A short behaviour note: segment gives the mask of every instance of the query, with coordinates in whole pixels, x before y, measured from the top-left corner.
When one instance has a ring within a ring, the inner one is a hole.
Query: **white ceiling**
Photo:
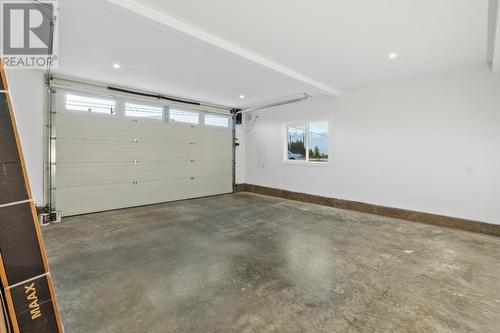
[[[340,90],[411,76],[451,70],[462,67],[486,64],[488,0],[271,0],[253,0],[249,1],[227,0],[202,1],[196,0],[140,0],[142,4],[168,14],[243,47],[254,51],[268,58]],[[397,61],[389,62],[387,56],[391,51],[399,54]]]
[[[213,50],[206,46],[177,36],[134,15],[129,15],[106,4],[101,0],[65,0],[60,2],[59,68],[53,73],[62,75],[145,90],[229,106],[251,105],[263,101],[304,92],[314,94],[318,91],[301,83],[270,72],[257,66]],[[122,68],[118,71],[111,66],[118,62]],[[245,94],[245,100],[239,99],[241,94]]]
[[[488,0],[233,0],[140,0],[63,0],[61,4],[59,73],[232,106],[251,105],[262,101],[304,92],[312,94],[342,90],[414,76],[448,71],[459,68],[486,64]],[[390,52],[397,52],[399,56],[395,61],[387,59]],[[111,68],[115,61],[123,67],[118,71]],[[246,100],[239,100],[240,94],[246,94]]]

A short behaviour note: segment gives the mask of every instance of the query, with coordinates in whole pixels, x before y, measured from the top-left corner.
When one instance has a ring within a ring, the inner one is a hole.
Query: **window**
[[[205,114],[204,118],[205,122],[205,125],[221,127],[225,127],[225,128],[229,127],[229,117],[220,115],[210,114]]]
[[[306,126],[304,125],[293,125],[288,127],[287,131],[288,143],[288,160],[306,160],[306,140],[305,142]]]
[[[287,126],[287,155],[286,159],[289,161],[305,161],[315,163],[328,162],[329,142],[329,128],[328,121],[309,122],[311,123],[296,124]]]
[[[83,111],[102,113],[111,114],[115,114],[115,101],[111,99],[96,98],[67,94],[66,97],[66,109],[70,110]]]
[[[309,134],[308,138],[309,154],[309,161],[314,162],[328,162],[328,153],[329,149],[328,140],[328,121],[323,121],[321,122],[313,122],[309,123]]]
[[[199,122],[199,115],[197,112],[187,111],[175,109],[170,109],[169,112],[169,117],[171,121],[177,122],[181,122],[194,124],[198,124]]]
[[[126,103],[125,106],[125,115],[131,117],[147,118],[154,119],[163,120],[163,107],[158,107],[147,105],[142,104]]]

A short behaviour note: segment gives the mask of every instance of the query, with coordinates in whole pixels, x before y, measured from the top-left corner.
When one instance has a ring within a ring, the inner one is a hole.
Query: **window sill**
[[[283,163],[287,165],[300,166],[304,166],[323,167],[329,167],[330,165],[330,161],[326,162],[320,162],[302,161],[295,161],[287,160]]]

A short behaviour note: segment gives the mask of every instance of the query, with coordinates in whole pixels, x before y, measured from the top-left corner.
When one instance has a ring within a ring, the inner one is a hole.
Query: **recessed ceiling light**
[[[397,53],[390,53],[388,57],[390,58],[388,59],[395,59],[399,56],[398,55]]]
[[[121,67],[120,64],[116,63],[114,65],[113,63],[113,68],[118,69],[122,68]]]
[[[243,95],[240,95],[240,99],[245,99],[245,95],[241,94]]]

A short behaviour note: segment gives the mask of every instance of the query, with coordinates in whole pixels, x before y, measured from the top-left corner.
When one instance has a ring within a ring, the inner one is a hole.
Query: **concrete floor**
[[[62,223],[44,229],[44,236],[63,322],[68,333],[113,332],[442,332],[500,332],[500,238],[436,227],[245,193],[66,218]]]

